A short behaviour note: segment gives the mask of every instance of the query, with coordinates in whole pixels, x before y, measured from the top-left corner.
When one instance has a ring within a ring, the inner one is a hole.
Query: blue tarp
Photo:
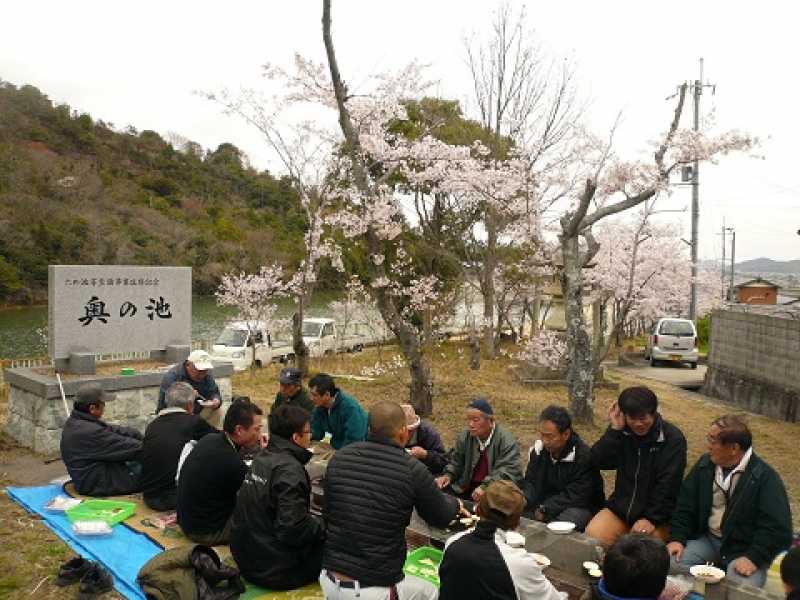
[[[146,600],[144,595],[136,582],[136,576],[143,565],[154,556],[162,551],[161,547],[146,536],[131,529],[122,524],[113,526],[113,535],[96,537],[84,536],[76,536],[72,531],[70,522],[63,513],[53,513],[45,510],[43,505],[63,491],[61,485],[48,485],[39,487],[8,487],[6,491],[10,497],[31,512],[41,516],[47,526],[66,542],[77,553],[86,559],[99,562],[112,573],[116,590],[130,600]]]

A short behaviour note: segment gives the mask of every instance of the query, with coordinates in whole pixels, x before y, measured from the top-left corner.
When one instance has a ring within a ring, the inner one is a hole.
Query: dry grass
[[[532,387],[519,383],[511,374],[512,360],[503,355],[495,361],[484,361],[479,372],[468,369],[468,348],[458,343],[450,343],[439,349],[433,358],[436,387],[432,421],[441,432],[446,444],[451,446],[456,435],[463,427],[465,403],[474,395],[483,394],[490,398],[500,421],[510,428],[520,442],[524,453],[536,437],[536,417],[547,404],[567,404],[566,390],[562,387]],[[3,494],[0,498],[0,537],[4,542],[0,555],[0,598],[73,598],[76,592],[74,588],[57,588],[51,584],[58,567],[71,553],[67,546],[44,526]],[[737,410],[696,394],[647,380],[646,384],[658,394],[664,416],[682,429],[688,438],[690,466],[704,450],[708,424],[718,415]],[[800,426],[755,415],[747,415],[754,434],[756,451],[780,472],[789,493],[796,527],[800,526],[800,473],[795,466],[797,453],[793,447],[800,431]],[[407,373],[401,372],[380,376],[373,381],[357,381],[339,377],[337,383],[368,407],[379,399],[407,400]],[[329,357],[312,361],[311,372],[324,371],[337,375],[360,375],[362,369],[379,361],[386,363],[398,350],[390,347],[381,350],[369,349],[360,354]],[[248,395],[265,409],[270,405],[277,389],[278,364],[260,370],[236,374],[232,385],[236,393]],[[605,413],[618,392],[603,388],[596,393],[595,424],[576,427],[590,444],[601,435],[605,427]],[[0,487],[15,483],[6,466],[24,451],[7,444],[0,434]],[[644,382],[612,373],[607,376],[623,388]],[[6,407],[0,394],[0,423],[4,421]],[[45,577],[49,577],[33,597],[30,593]],[[120,598],[115,593],[103,598]]]

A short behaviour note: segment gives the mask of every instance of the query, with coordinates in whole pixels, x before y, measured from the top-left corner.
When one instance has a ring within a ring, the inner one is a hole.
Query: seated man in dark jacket
[[[786,491],[780,476],[765,462],[752,452],[752,434],[746,424],[735,415],[727,415],[714,420],[708,433],[708,452],[699,459],[685,479],[671,523],[671,540],[668,549],[685,567],[712,562],[727,570],[728,579],[759,587],[764,586],[768,569],[776,555],[790,546],[792,535],[792,521]]]
[[[281,370],[279,376],[279,390],[275,397],[274,401],[270,410],[270,416],[274,413],[277,408],[283,405],[288,405],[297,406],[306,410],[309,414],[314,410],[315,406],[311,401],[306,391],[302,385],[301,372],[298,368],[288,367]]]
[[[787,593],[786,600],[800,600],[800,546],[795,546],[786,553],[781,562],[780,569],[782,582]]]
[[[592,600],[619,600],[629,598],[635,600],[659,600],[666,586],[670,563],[669,555],[665,546],[661,540],[642,534],[627,534],[619,538],[609,549],[605,555],[603,565],[603,576],[598,583],[592,585]]]
[[[323,569],[319,579],[326,598],[348,599],[360,597],[364,600],[389,598],[393,587],[399,598],[434,599],[438,596],[435,586],[415,577],[405,577],[403,570],[407,552],[405,531],[415,508],[422,519],[434,526],[444,527],[459,515],[461,504],[459,500],[440,491],[425,466],[404,451],[408,435],[404,414],[399,405],[388,401],[381,401],[374,405],[369,414],[370,435],[367,441],[353,443],[338,451],[331,460],[326,473],[324,517],[327,524],[327,537],[323,557]]]
[[[92,384],[82,387],[78,390],[71,415],[64,424],[60,446],[62,459],[78,493],[90,496],[110,496],[134,493],[141,489],[139,475],[141,470],[140,459],[142,447],[142,435],[135,429],[109,424],[101,420],[107,402],[113,400],[115,396],[104,392],[99,386]]]
[[[219,432],[198,415],[192,414],[196,392],[192,386],[185,382],[176,382],[167,391],[165,401],[166,406],[146,428],[142,452],[142,473],[141,484],[144,500],[148,507],[158,511],[173,511],[177,505],[177,493],[176,474],[179,458],[186,443],[191,440],[198,440],[210,433]]]
[[[443,559],[439,570],[441,586],[439,600],[484,600],[488,598],[523,600],[566,600],[568,594],[556,590],[530,555],[521,548],[514,547],[507,542],[507,532],[517,529],[525,503],[525,498],[517,486],[505,479],[490,483],[477,505],[477,513],[481,518],[474,531],[458,533],[447,540]]]
[[[247,470],[239,452],[243,448],[256,448],[262,441],[262,410],[250,402],[238,401],[232,403],[225,416],[222,432],[204,436],[185,460],[180,472],[178,484],[177,519],[184,534],[193,541],[210,546],[229,543],[232,516],[236,503],[236,497]]]
[[[543,522],[564,521],[575,523],[577,530],[583,531],[590,519],[604,504],[603,482],[599,472],[592,464],[590,448],[571,427],[571,418],[567,410],[559,406],[551,405],[544,409],[539,418],[540,439],[536,441],[531,449],[525,476],[520,486],[527,500],[527,512],[535,519]]]
[[[657,411],[658,403],[656,395],[647,387],[632,387],[624,390],[609,410],[609,426],[604,434],[591,448],[593,465],[602,470],[616,470],[615,487],[604,508],[587,525],[586,534],[609,546],[620,536],[628,532],[655,535],[666,542],[668,538],[668,527],[677,499],[686,463],[687,444],[683,433],[676,427],[663,419]]]
[[[477,502],[487,486],[493,481],[504,479],[518,484],[522,478],[522,468],[519,448],[516,440],[512,434],[495,420],[492,405],[484,398],[475,398],[466,406],[467,428],[458,435],[452,456],[442,475],[436,481],[440,488],[449,490],[460,497]]]
[[[238,494],[231,535],[231,551],[244,578],[267,589],[286,590],[300,587],[318,579],[321,570],[324,535],[324,526],[322,520],[310,514],[310,481],[304,466],[313,455],[309,450],[311,439],[308,412],[298,406],[284,405],[277,408],[269,418],[270,436],[268,446],[256,456]]]
[[[421,461],[434,476],[441,473],[447,463],[446,450],[439,434],[430,422],[423,420],[416,414],[415,410],[411,404],[402,404],[401,406],[406,416],[406,421],[409,432],[409,438],[405,447],[410,454]]]

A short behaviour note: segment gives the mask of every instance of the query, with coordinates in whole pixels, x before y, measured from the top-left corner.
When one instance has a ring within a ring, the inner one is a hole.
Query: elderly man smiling
[[[490,482],[498,480],[508,480],[518,484],[522,478],[522,469],[519,448],[517,442],[511,433],[495,421],[493,408],[486,398],[476,398],[469,403],[466,411],[467,427],[457,438],[453,455],[443,474],[436,481],[440,488],[444,489],[448,488],[457,496],[478,502]]]

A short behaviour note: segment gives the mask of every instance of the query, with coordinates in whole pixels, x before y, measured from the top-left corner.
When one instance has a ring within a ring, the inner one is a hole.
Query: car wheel
[[[658,363],[658,361],[651,355],[649,359],[651,368],[652,367],[656,367]]]
[[[694,362],[690,363],[692,369],[697,369],[698,364],[697,362]]]
[[[260,369],[263,365],[262,366],[262,361],[257,359],[255,362],[255,366]]]
[[[353,349],[354,352],[359,352],[363,351],[363,345],[359,344],[357,344]]]

